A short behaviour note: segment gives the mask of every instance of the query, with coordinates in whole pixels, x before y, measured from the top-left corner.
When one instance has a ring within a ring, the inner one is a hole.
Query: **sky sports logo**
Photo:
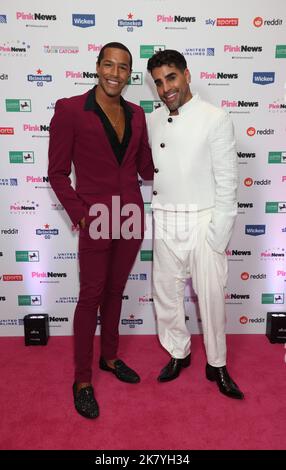
[[[72,22],[73,26],[74,26],[82,28],[92,27],[95,26],[95,15],[93,14],[72,14]]]
[[[264,85],[266,85],[274,83],[275,79],[275,72],[253,72],[253,78],[252,82],[255,84]]]
[[[222,18],[212,19],[210,18],[204,21],[206,25],[221,27],[229,27],[238,26],[239,22],[239,18]]]
[[[0,135],[14,135],[14,128],[10,127],[0,127]]]
[[[3,276],[0,276],[0,280],[2,280],[6,282],[18,282],[23,281],[23,275],[21,274],[3,274]]]

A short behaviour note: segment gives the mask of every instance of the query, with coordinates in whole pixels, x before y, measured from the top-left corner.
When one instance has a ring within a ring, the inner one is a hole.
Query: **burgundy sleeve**
[[[74,131],[74,126],[72,113],[66,107],[67,99],[62,99],[57,101],[55,108],[55,112],[50,124],[49,159],[48,174],[50,183],[57,197],[67,212],[74,225],[77,225],[81,218],[86,215],[86,208],[83,202],[78,196],[71,184],[70,178],[74,140],[75,136]]]
[[[154,171],[154,167],[151,150],[148,141],[147,129],[145,115],[142,108],[143,120],[143,129],[141,139],[141,143],[138,158],[138,172],[142,179],[149,181],[149,180],[153,180]]]

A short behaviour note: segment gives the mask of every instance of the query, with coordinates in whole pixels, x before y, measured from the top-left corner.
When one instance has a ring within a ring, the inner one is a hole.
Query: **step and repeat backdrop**
[[[112,1],[64,0],[49,3],[30,0],[3,0],[0,11],[0,195],[1,207],[0,230],[0,336],[23,336],[23,316],[33,313],[48,313],[51,335],[71,335],[74,311],[78,297],[79,282],[77,242],[78,233],[51,189],[47,175],[49,126],[57,99],[84,93],[96,83],[95,66],[100,49],[106,42],[117,41],[127,44],[133,55],[134,64],[130,83],[124,94],[125,98],[142,106],[147,116],[160,104],[146,67],[148,58],[159,49],[174,48],[185,55],[192,77],[191,89],[205,99],[229,112],[235,125],[240,181],[238,196],[238,216],[233,236],[227,251],[229,263],[229,279],[226,291],[227,327],[229,333],[265,333],[267,312],[285,312],[286,180],[286,33],[286,5],[284,0],[253,0],[249,2],[210,1],[130,0]],[[152,242],[151,185],[142,183],[147,225],[146,236],[131,273],[124,294],[120,329],[122,334],[156,334],[151,284]],[[201,331],[196,294],[188,283],[185,294],[186,320],[192,332],[197,333]]]

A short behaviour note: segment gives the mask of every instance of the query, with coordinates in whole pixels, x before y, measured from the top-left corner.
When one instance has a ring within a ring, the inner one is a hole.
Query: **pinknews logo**
[[[48,132],[49,130],[49,126],[45,125],[37,125],[23,124],[23,128],[24,132]]]
[[[157,15],[157,22],[159,23],[166,22],[170,23],[175,22],[181,22],[185,23],[196,22],[196,17],[185,16],[177,15],[171,16],[173,15],[164,16],[166,15]]]
[[[34,13],[16,12],[16,19],[19,20],[38,21],[53,21],[57,20],[56,15],[49,15],[38,13]]]
[[[237,45],[233,46],[233,45],[226,44],[225,46],[224,44],[224,52],[226,53],[230,53],[247,52],[247,53],[251,52],[255,53],[256,52],[262,52],[262,46],[255,46],[241,45]]]
[[[255,102],[253,101],[250,102],[242,100],[236,101],[221,100],[221,107],[231,108],[242,107],[253,107],[255,108],[259,106],[259,104],[256,100]]]
[[[88,46],[88,52],[94,52],[99,53],[102,48],[102,44],[98,45],[97,44],[89,43]]]
[[[33,279],[36,278],[65,278],[67,277],[67,273],[63,272],[64,273],[48,272],[32,272],[31,275]]]
[[[88,79],[93,78],[94,80],[97,76],[97,74],[92,72],[82,72],[66,71],[65,74],[65,78],[79,79],[83,79],[88,78]]]
[[[200,79],[214,80],[225,79],[238,79],[238,75],[237,73],[233,73],[213,72],[200,72]]]

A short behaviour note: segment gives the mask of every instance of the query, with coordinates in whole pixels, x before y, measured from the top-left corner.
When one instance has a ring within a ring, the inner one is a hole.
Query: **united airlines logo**
[[[72,22],[73,26],[84,28],[91,27],[95,26],[95,15],[93,14],[72,14]]]
[[[264,85],[268,85],[269,84],[274,83],[275,79],[275,72],[253,72],[253,80],[252,80],[254,84]]]

